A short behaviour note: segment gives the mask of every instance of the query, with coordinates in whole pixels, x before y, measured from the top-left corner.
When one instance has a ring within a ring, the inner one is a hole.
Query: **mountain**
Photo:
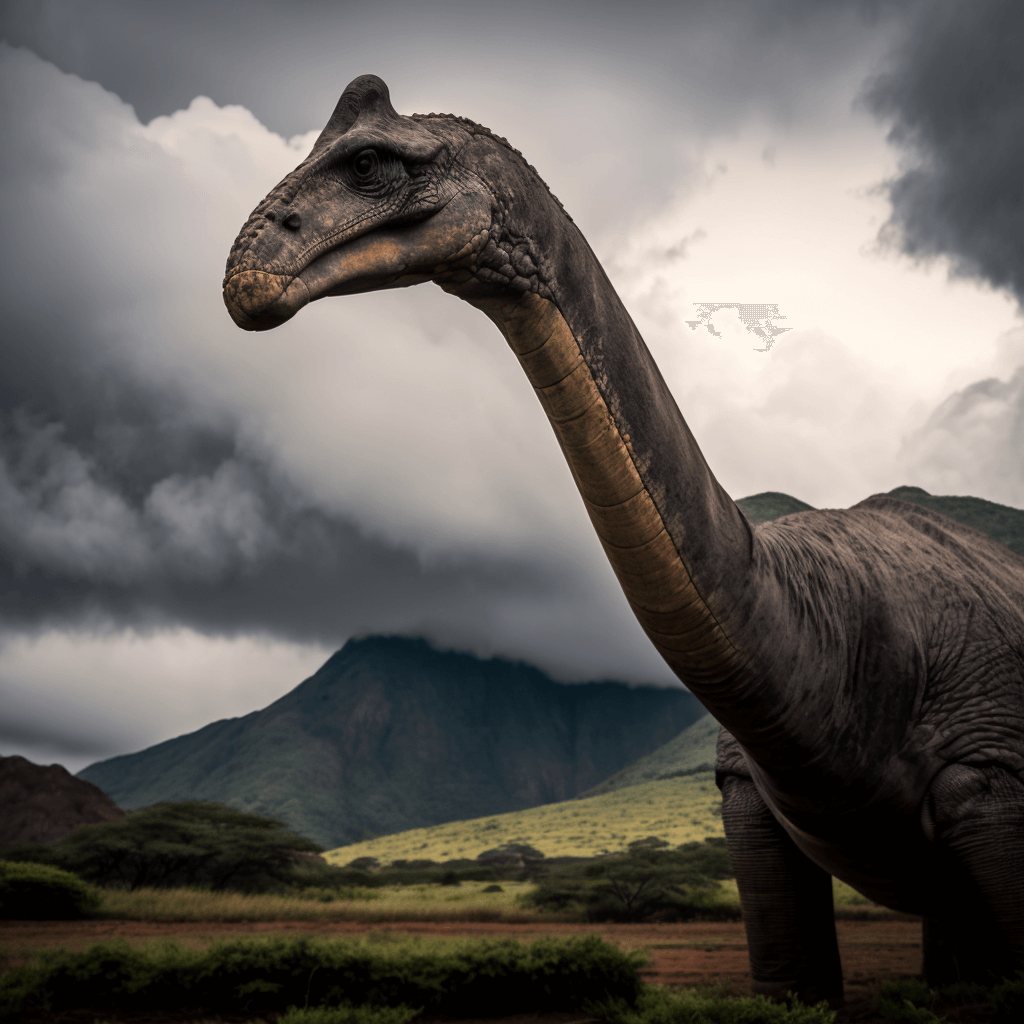
[[[791,514],[804,511],[813,510],[813,506],[791,496],[778,492],[764,492],[750,497],[737,500],[737,504],[749,521],[755,525]]]
[[[107,794],[95,785],[72,776],[60,765],[40,766],[18,755],[0,758],[0,847],[36,843],[54,843],[64,838],[80,825],[100,823],[119,819],[125,814]]]
[[[94,764],[79,772],[128,810],[163,800],[216,800],[240,809],[275,815],[298,832],[329,848],[378,835],[571,799],[665,743],[703,714],[700,704],[683,688],[630,687],[621,683],[559,684],[529,665],[436,650],[424,641],[393,636],[348,641],[315,675],[266,708],[243,717],[215,722],[196,732],[141,751]]]
[[[659,781],[714,770],[719,724],[710,714],[706,713],[681,733],[654,751],[582,794],[580,798],[587,798],[652,781]]]

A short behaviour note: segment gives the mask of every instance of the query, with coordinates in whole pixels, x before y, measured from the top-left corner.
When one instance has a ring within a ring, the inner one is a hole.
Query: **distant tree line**
[[[124,888],[198,886],[214,890],[266,891],[291,884],[305,865],[318,863],[320,847],[273,818],[241,812],[217,803],[190,801],[161,803],[133,811],[117,821],[79,827],[58,845],[36,844],[0,850],[0,858],[9,861],[41,863],[59,867],[93,883]]]
[[[276,892],[323,890],[325,899],[366,888],[429,883],[457,886],[465,881],[533,880],[538,886],[528,899],[539,908],[580,913],[592,920],[678,920],[696,917],[735,916],[736,911],[719,905],[717,881],[732,875],[725,839],[714,838],[673,849],[656,836],[632,843],[625,853],[591,858],[548,858],[527,843],[510,843],[468,860],[400,860],[383,866],[375,858],[361,857],[342,867],[328,864],[318,855],[320,848],[273,818],[242,812],[214,802],[161,803],[131,812],[117,821],[80,827],[59,844],[0,849],[0,863],[8,865],[0,879],[0,917],[15,916],[15,908],[31,905],[34,885],[47,905],[58,906],[59,880],[53,869],[72,873],[68,878],[121,889],[198,887],[213,891]]]

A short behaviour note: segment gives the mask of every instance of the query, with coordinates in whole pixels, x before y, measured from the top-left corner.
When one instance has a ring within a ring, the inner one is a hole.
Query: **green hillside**
[[[268,707],[238,719],[224,720],[140,752],[91,765],[78,775],[99,786],[126,810],[165,800],[215,800],[243,810],[278,816],[296,831],[327,847],[418,827],[523,809],[573,798],[669,740],[703,714],[700,704],[682,688],[631,687],[613,682],[563,685],[525,664],[436,650],[420,639],[374,637],[349,642],[312,677]]]
[[[696,722],[670,741],[585,793],[583,797],[595,796],[652,781],[672,779],[714,769],[719,724],[710,714],[706,714]]]
[[[428,860],[475,859],[481,852],[511,843],[528,843],[546,856],[593,856],[625,849],[633,840],[656,836],[674,845],[711,836],[724,836],[720,810],[721,798],[710,771],[673,779],[655,780],[585,798],[556,803],[510,813],[442,824],[361,842],[330,851],[325,856],[331,863],[346,864],[359,857],[371,856],[386,864],[398,860]]]
[[[736,503],[749,521],[755,525],[791,514],[804,511],[813,510],[813,507],[791,496],[778,492],[764,492],[742,499],[738,499]]]

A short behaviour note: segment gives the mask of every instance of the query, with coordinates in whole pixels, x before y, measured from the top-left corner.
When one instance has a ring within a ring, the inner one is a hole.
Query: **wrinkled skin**
[[[934,513],[879,495],[850,509],[807,512],[752,528],[712,475],[642,340],[578,229],[523,157],[485,129],[452,115],[399,116],[381,80],[366,75],[350,84],[309,157],[258,206],[231,250],[224,285],[225,304],[238,326],[259,331],[280,325],[317,298],[432,281],[487,313],[510,343],[547,414],[602,545],[643,628],[676,673],[723,725],[717,768],[726,830],[743,904],[755,992],[841,1000],[842,980],[832,917],[830,874],[840,877],[877,902],[924,917],[925,972],[932,985],[1011,974],[1024,963],[1024,561],[989,538]]]

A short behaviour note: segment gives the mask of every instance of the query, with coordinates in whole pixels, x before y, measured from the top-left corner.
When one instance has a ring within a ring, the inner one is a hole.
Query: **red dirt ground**
[[[283,922],[259,923],[156,923],[107,920],[74,922],[0,922],[0,953],[11,967],[36,951],[49,948],[82,949],[94,943],[112,939],[138,941],[163,937],[198,945],[238,936],[273,935],[350,935],[370,932],[472,938],[510,938],[527,941],[546,936],[598,935],[627,950],[646,949],[651,962],[643,974],[649,981],[676,986],[726,985],[729,995],[749,995],[750,977],[742,922],[699,922],[664,924],[630,924],[399,922],[384,924]],[[846,1006],[837,1016],[837,1024],[874,1024],[882,1021],[870,1004],[881,982],[918,975],[922,965],[920,925],[914,921],[877,920],[873,921],[836,921],[846,986]],[[548,1014],[498,1019],[503,1024],[566,1024],[583,1019],[579,1014]],[[182,1018],[165,1014],[118,1016],[104,1018],[134,1024],[184,1024]],[[96,1014],[60,1014],[46,1019],[58,1024],[92,1024]],[[985,1021],[985,1012],[950,1013],[951,1021]]]

